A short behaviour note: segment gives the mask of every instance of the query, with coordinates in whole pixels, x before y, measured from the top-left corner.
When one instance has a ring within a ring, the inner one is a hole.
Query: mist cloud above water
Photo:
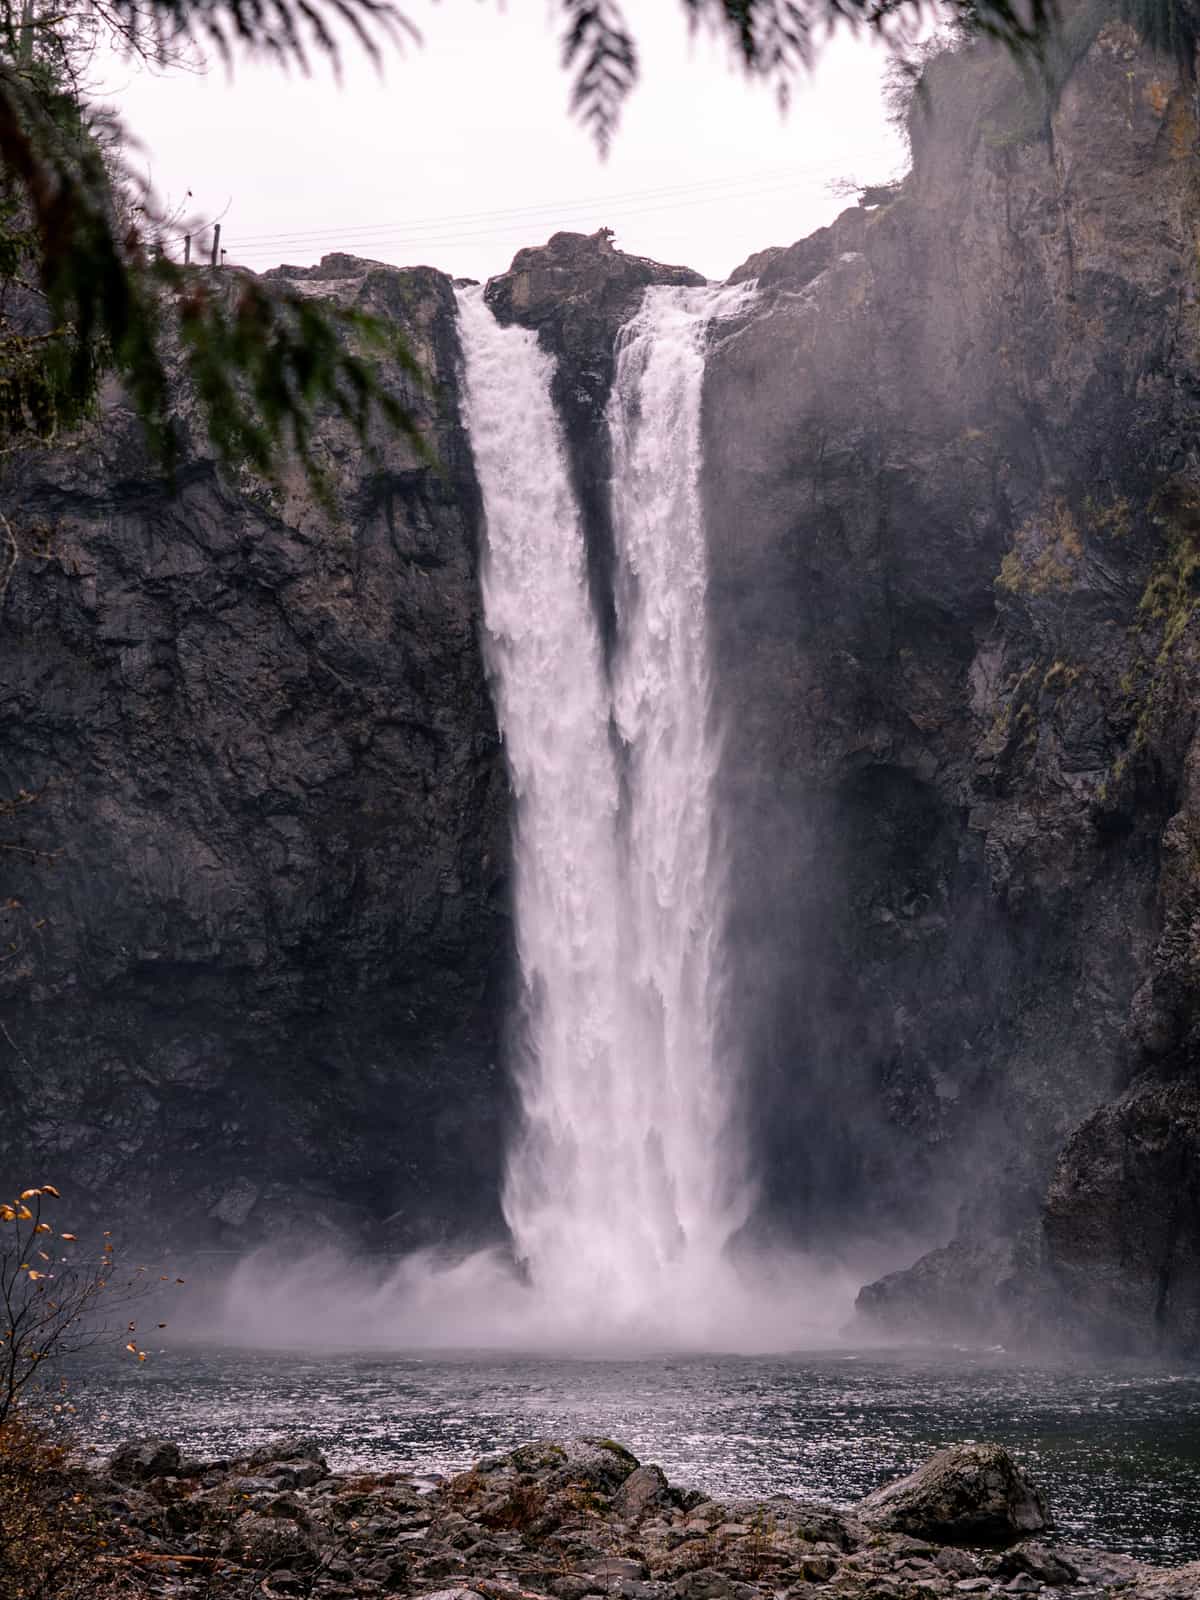
[[[552,1354],[629,1356],[660,1352],[762,1354],[829,1345],[849,1318],[861,1275],[845,1265],[824,1264],[788,1253],[757,1252],[742,1259],[723,1259],[696,1273],[694,1261],[663,1272],[656,1302],[635,1310],[578,1299],[527,1282],[504,1248],[494,1247],[454,1259],[434,1251],[417,1252],[388,1267],[326,1251],[289,1261],[267,1250],[242,1259],[231,1272],[209,1314],[195,1320],[194,1335],[235,1344],[280,1348],[504,1350]]]

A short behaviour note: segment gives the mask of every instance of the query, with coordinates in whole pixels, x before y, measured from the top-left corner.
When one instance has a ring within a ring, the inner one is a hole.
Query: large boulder
[[[285,1490],[308,1487],[329,1476],[329,1468],[318,1441],[309,1437],[295,1437],[272,1441],[254,1451],[248,1459],[249,1468],[254,1474]]]
[[[912,1267],[891,1273],[861,1288],[855,1303],[856,1316],[867,1331],[905,1336],[974,1337],[990,1324],[993,1329],[1006,1331],[1010,1312],[1004,1296],[1014,1271],[1014,1247],[1011,1239],[957,1240],[925,1254]]]
[[[1065,1316],[1110,1347],[1137,1350],[1158,1349],[1188,1355],[1200,1353],[1200,1119],[1200,1086],[1190,1081],[1165,1084],[1149,1082],[1088,1117],[1064,1147],[1046,1197],[1043,1220],[1047,1265],[1060,1294]]]
[[[241,1564],[256,1570],[286,1568],[303,1570],[312,1567],[319,1559],[319,1545],[313,1534],[291,1519],[251,1514],[235,1522],[225,1542],[225,1553]]]
[[[125,1442],[115,1451],[108,1463],[108,1472],[114,1478],[130,1481],[141,1481],[178,1474],[181,1462],[181,1453],[178,1445],[158,1437],[146,1437]]]
[[[654,284],[701,286],[707,280],[688,267],[667,265],[623,252],[614,246],[608,230],[601,229],[590,235],[563,231],[554,234],[544,246],[518,250],[508,271],[489,280],[485,293],[488,304],[501,322],[518,321],[530,327],[561,320],[566,307],[614,321],[617,326],[635,309],[643,289]]]
[[[941,1450],[915,1472],[872,1493],[857,1508],[859,1516],[868,1526],[947,1544],[1006,1545],[1048,1526],[1048,1511],[1040,1493],[1004,1448],[993,1444],[963,1444]]]
[[[613,1497],[612,1505],[615,1513],[622,1518],[633,1520],[645,1515],[648,1511],[670,1503],[672,1498],[670,1487],[664,1473],[657,1465],[646,1464],[639,1466],[627,1476]]]
[[[483,1458],[473,1470],[482,1476],[536,1481],[548,1494],[570,1487],[584,1487],[606,1494],[614,1494],[641,1465],[634,1455],[615,1441],[583,1435],[574,1439],[537,1441],[502,1455]]]

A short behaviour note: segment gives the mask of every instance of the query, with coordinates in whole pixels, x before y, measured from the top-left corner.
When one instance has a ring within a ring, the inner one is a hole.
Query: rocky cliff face
[[[484,297],[499,321],[536,329],[542,346],[556,358],[553,397],[564,426],[572,480],[585,531],[591,596],[607,648],[611,646],[615,624],[613,537],[610,504],[611,450],[605,410],[616,371],[617,340],[622,326],[635,314],[645,289],[652,285],[701,285],[706,281],[690,268],[668,266],[616,250],[607,229],[591,235],[557,232],[544,247],[519,250],[508,272],[489,280]]]
[[[893,200],[847,213],[824,233],[746,264],[761,286],[757,308],[714,348],[707,382],[705,460],[722,705],[728,723],[727,800],[734,827],[739,1014],[750,1048],[771,1210],[801,1232],[956,1238],[954,1247],[869,1290],[859,1304],[872,1323],[907,1332],[960,1326],[1002,1337],[1062,1318],[1137,1344],[1197,1345],[1194,1059],[1196,895],[1193,782],[1197,496],[1196,123],[1191,88],[1117,22],[1102,27],[1055,98],[1038,101],[1000,57],[979,49],[935,61],[913,119],[914,169]]]
[[[938,58],[914,112],[912,175],[807,240],[754,257],[736,276],[758,281],[754,303],[714,334],[706,386],[704,480],[731,880],[736,1037],[743,1042],[763,1187],[762,1222],[789,1237],[921,1261],[864,1289],[859,1309],[871,1329],[1010,1338],[1064,1331],[1134,1348],[1196,1349],[1200,1336],[1200,1121],[1195,1067],[1200,989],[1200,620],[1200,311],[1197,300],[1197,128],[1193,89],[1121,24],[1092,19],[1054,96],[1030,89],[1001,56],[980,48]],[[478,643],[479,500],[457,408],[453,298],[446,278],[334,257],[292,280],[397,317],[436,382],[415,404],[440,470],[389,444],[378,468],[331,422],[319,431],[336,504],[332,515],[303,487],[223,482],[195,437],[174,498],[152,479],[118,398],[79,445],[30,457],[15,468],[24,553],[0,629],[4,783],[37,798],[8,817],[0,1084],[7,1106],[2,1163],[54,1181],[61,1161],[98,1199],[188,1216],[188,1234],[230,1248],[313,1216],[393,1245],[495,1225],[503,1093],[496,1063],[507,972],[507,794]],[[698,283],[695,273],[621,255],[603,235],[557,235],[486,288],[495,314],[536,328],[558,361],[556,388],[588,534],[596,612],[612,622],[606,405],[619,330],[649,283]]]
[[[234,484],[219,476],[181,396],[179,421],[189,440],[175,495],[148,469],[135,424],[117,395],[79,442],[23,459],[5,486],[22,552],[0,626],[0,744],[5,798],[36,796],[4,821],[0,1168],[27,1181],[55,1180],[109,1216],[157,1219],[170,1238],[230,1250],[283,1230],[351,1229],[389,1246],[495,1226],[502,1095],[497,1053],[508,945],[504,894],[508,844],[506,782],[478,644],[478,495],[456,401],[457,340],[452,286],[442,275],[329,256],[318,269],[283,273],[301,287],[396,318],[432,379],[428,393],[394,384],[416,411],[437,466],[392,441],[372,464],[339,422],[322,422],[317,445],[334,504],[322,507],[299,475],[280,494],[248,477]]]

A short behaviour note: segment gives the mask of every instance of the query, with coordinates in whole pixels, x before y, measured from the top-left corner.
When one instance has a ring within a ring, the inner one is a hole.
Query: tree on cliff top
[[[37,11],[38,0],[0,0],[0,451],[72,426],[86,413],[104,370],[118,374],[144,423],[156,456],[169,470],[177,450],[165,351],[176,340],[219,458],[270,474],[285,451],[293,451],[312,472],[308,427],[316,406],[331,405],[365,441],[375,418],[416,438],[411,416],[380,378],[375,358],[387,354],[418,376],[398,331],[377,319],[263,284],[245,272],[217,273],[169,260],[165,240],[170,224],[122,160],[119,127],[90,108],[76,69],[74,48],[82,33],[97,33],[128,54],[158,61],[182,49],[230,60],[240,50],[307,71],[317,56],[338,63],[338,33],[351,36],[378,62],[383,44],[416,30],[389,0],[69,0],[49,13]],[[727,39],[733,57],[750,76],[771,82],[783,99],[797,70],[810,63],[819,37],[839,24],[886,34],[932,9],[931,0],[678,0],[691,29],[708,28]],[[557,0],[572,108],[604,151],[638,72],[636,38],[616,0]],[[1053,18],[1055,0],[951,0],[966,26],[1036,60]]]

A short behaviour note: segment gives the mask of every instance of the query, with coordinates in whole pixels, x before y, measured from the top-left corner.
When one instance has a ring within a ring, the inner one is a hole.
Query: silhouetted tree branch
[[[120,374],[161,462],[169,469],[177,449],[165,355],[169,332],[179,331],[186,373],[198,395],[218,456],[270,473],[283,452],[293,449],[316,478],[308,444],[314,408],[332,405],[366,443],[375,419],[418,440],[411,415],[382,382],[376,358],[386,353],[414,378],[418,372],[398,331],[384,322],[260,284],[246,274],[220,287],[205,268],[187,268],[167,258],[166,220],[120,159],[120,127],[90,112],[79,86],[71,41],[97,28],[127,51],[158,61],[209,51],[228,61],[240,49],[307,71],[317,57],[339,63],[339,36],[352,38],[377,62],[384,44],[417,37],[411,22],[388,0],[71,0],[66,12],[43,15],[7,0],[0,10],[0,287],[20,282],[26,291],[0,315],[0,451],[28,437],[47,438],[86,415],[105,369]],[[829,30],[841,26],[900,39],[906,26],[934,10],[930,0],[676,0],[688,25],[723,36],[746,74],[772,83],[782,100]],[[618,0],[558,0],[571,109],[605,151],[640,71],[635,30]],[[952,0],[948,10],[966,32],[998,40],[1024,59],[1042,63],[1057,15],[1056,0]],[[1111,0],[1125,7],[1152,42],[1183,55],[1195,34],[1188,0]]]

